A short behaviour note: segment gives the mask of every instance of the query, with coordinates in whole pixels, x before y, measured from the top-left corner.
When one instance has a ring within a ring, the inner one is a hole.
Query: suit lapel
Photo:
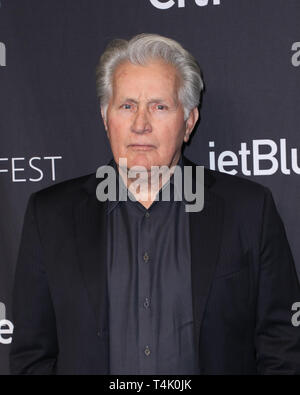
[[[191,254],[192,286],[193,308],[197,351],[199,348],[199,344],[200,330],[206,303],[210,288],[212,282],[217,261],[220,247],[222,224],[223,209],[221,205],[214,203],[203,207],[205,208],[199,213],[190,213]]]
[[[89,193],[80,203],[75,209],[74,213],[76,238],[76,246],[79,258],[80,269],[88,294],[89,300],[93,308],[98,332],[106,331],[108,326],[108,306],[107,283],[106,249],[107,243],[106,239],[107,229],[105,207],[105,203],[99,202],[96,197],[96,187],[99,181],[94,174],[88,180],[86,187]]]
[[[214,182],[214,178],[209,171],[205,169],[204,206],[202,212],[189,212],[191,252],[192,297],[194,320],[194,327],[196,350],[199,350],[199,343],[201,327],[205,309],[217,262],[222,238],[223,216],[223,200],[214,193],[210,191],[210,187]],[[184,166],[193,166],[193,182],[195,182],[195,164],[184,157]]]

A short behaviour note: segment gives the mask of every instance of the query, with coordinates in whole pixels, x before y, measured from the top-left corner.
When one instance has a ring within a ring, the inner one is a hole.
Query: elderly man
[[[198,118],[198,106],[203,85],[199,68],[193,56],[173,40],[158,35],[142,34],[129,40],[114,40],[102,55],[97,71],[97,83],[102,115],[113,155],[110,165],[116,172],[116,189],[130,199],[104,199],[95,192],[100,181],[94,174],[64,182],[33,194],[27,208],[16,270],[13,311],[15,330],[10,359],[11,371],[15,374],[285,374],[300,373],[300,331],[291,324],[293,302],[300,301],[300,291],[293,260],[282,222],[277,211],[270,191],[265,187],[245,179],[205,169],[204,204],[202,211],[188,212],[186,198],[178,199],[178,186],[173,172],[153,185],[150,178],[144,178],[144,193],[140,194],[132,187],[134,179],[125,177],[132,168],[141,168],[149,176],[154,166],[165,166],[169,169],[180,168],[184,180],[186,166],[193,168],[192,183],[197,184],[197,166],[182,155],[182,144],[188,141]],[[167,186],[170,190],[170,200],[160,199]],[[120,159],[128,161],[124,167],[120,166]]]

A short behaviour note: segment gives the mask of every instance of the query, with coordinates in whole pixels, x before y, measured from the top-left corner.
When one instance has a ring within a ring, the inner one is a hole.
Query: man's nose
[[[138,109],[135,115],[131,128],[132,132],[137,133],[147,133],[151,132],[152,128],[151,125],[147,111],[147,109]]]

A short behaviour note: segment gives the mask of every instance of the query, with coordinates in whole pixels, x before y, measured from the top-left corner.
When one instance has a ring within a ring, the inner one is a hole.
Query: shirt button
[[[148,262],[149,258],[149,256],[147,252],[145,252],[143,258],[145,262]]]
[[[148,218],[150,217],[150,213],[148,212],[146,212],[145,217]]]
[[[144,351],[145,355],[148,357],[149,356],[151,352],[148,346],[147,345]]]
[[[144,305],[145,308],[147,309],[149,307],[150,303],[148,298],[145,298]]]

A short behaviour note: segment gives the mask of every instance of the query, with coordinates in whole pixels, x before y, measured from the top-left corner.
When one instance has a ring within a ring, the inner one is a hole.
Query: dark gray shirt
[[[108,271],[109,317],[110,374],[195,374],[195,349],[193,339],[193,325],[191,279],[191,267],[189,221],[188,213],[185,209],[184,201],[175,201],[174,196],[176,192],[172,176],[159,192],[157,198],[161,199],[163,188],[170,187],[171,201],[155,200],[148,210],[138,201],[131,201],[128,195],[133,196],[121,180],[121,186],[128,197],[128,201],[119,201],[117,188],[117,201],[107,201],[108,224]],[[119,184],[119,175],[115,162],[113,160]],[[178,164],[182,166],[182,156]]]

